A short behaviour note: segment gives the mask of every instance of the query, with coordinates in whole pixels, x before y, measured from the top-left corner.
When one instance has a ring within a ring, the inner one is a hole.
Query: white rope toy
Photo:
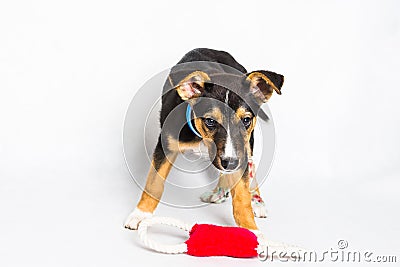
[[[188,232],[192,229],[193,225],[187,224],[179,220],[173,218],[165,217],[154,217],[143,220],[140,224],[138,228],[138,233],[139,237],[145,246],[159,252],[170,254],[187,253],[187,244],[185,243],[175,245],[171,245],[161,244],[149,239],[148,234],[147,236],[148,227],[158,224],[176,227],[185,231]]]
[[[304,250],[296,246],[289,245],[279,242],[266,241],[265,237],[258,231],[252,231],[239,227],[219,226],[207,224],[187,224],[177,219],[166,217],[152,217],[143,220],[139,225],[138,230],[139,237],[146,247],[161,253],[174,254],[186,253],[195,256],[227,256],[245,258],[254,257],[258,256],[262,253],[275,251],[276,253],[283,252],[289,253],[294,252],[300,252]],[[183,243],[174,245],[162,244],[148,238],[148,228],[155,225],[163,225],[172,226],[183,230],[189,233],[189,239]]]

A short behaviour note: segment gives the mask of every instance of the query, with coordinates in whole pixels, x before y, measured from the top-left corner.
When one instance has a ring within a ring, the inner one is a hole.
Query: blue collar
[[[196,135],[201,138],[202,138],[202,137],[193,126],[191,117],[192,109],[190,104],[187,105],[186,114],[186,120],[189,127],[195,135]]]

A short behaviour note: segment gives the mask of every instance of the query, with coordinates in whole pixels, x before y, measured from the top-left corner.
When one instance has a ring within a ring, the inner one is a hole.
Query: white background
[[[261,190],[269,208],[269,218],[256,221],[270,239],[292,243],[316,250],[334,249],[339,238],[348,240],[350,249],[400,257],[399,177],[400,173],[400,119],[399,90],[400,4],[395,1],[252,1],[237,3],[230,1],[200,1],[191,3],[184,1],[66,1],[3,1],[0,5],[0,266],[146,266],[167,263],[176,266],[222,265],[267,265],[255,259],[243,260],[228,258],[197,258],[184,255],[161,255],[143,248],[134,232],[123,229],[122,222],[138,201],[139,193],[125,166],[122,151],[122,130],[124,114],[135,91],[154,74],[173,65],[190,49],[204,47],[226,50],[249,70],[266,69],[284,74],[286,79],[281,96],[274,95],[270,103],[277,134],[277,151],[271,173]],[[186,221],[233,225],[230,202],[219,206],[181,210],[160,206],[156,214],[176,217]]]

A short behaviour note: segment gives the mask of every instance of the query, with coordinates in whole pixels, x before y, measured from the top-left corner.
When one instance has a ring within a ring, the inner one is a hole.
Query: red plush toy
[[[187,245],[187,254],[195,256],[227,256],[243,258],[256,257],[257,255],[257,249],[258,243],[256,235],[247,229],[238,227],[227,227],[204,224],[195,224],[190,231],[190,238],[185,242]]]
[[[247,258],[256,257],[258,244],[257,237],[254,233],[246,229],[238,227],[226,227],[207,224],[196,224],[192,226],[172,218],[160,217],[152,217],[141,222],[138,230],[139,236],[146,246],[160,252],[173,254],[180,253],[186,253],[193,256],[228,256],[242,258]],[[147,238],[147,227],[155,224],[160,224],[174,226],[189,232],[190,237],[184,244],[172,245],[159,244]]]

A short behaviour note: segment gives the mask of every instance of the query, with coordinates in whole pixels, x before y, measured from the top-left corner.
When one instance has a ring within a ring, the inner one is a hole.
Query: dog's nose
[[[236,169],[239,163],[239,159],[238,158],[228,157],[226,158],[221,158],[221,165],[224,169],[229,171],[232,170]]]

